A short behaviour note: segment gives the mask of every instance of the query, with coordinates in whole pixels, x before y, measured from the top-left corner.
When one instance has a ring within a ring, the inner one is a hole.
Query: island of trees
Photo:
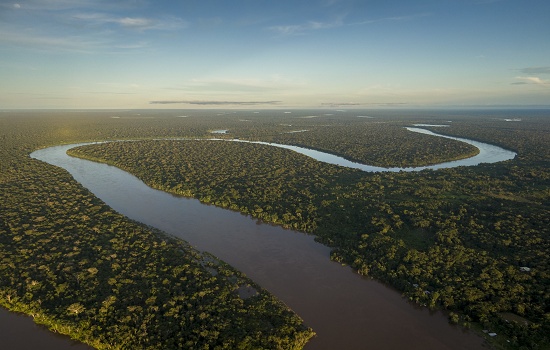
[[[63,142],[141,138],[145,140],[91,145],[70,150],[71,155],[112,164],[134,174],[153,187],[247,214],[262,220],[315,235],[318,240],[332,248],[331,259],[352,266],[358,273],[387,282],[421,305],[448,310],[450,322],[477,329],[493,329],[506,336],[495,347],[519,349],[547,348],[550,331],[549,289],[550,219],[550,125],[544,112],[515,123],[506,122],[499,114],[479,113],[475,118],[457,113],[433,115],[426,111],[395,114],[378,110],[376,119],[360,118],[356,115],[296,114],[291,116],[277,112],[223,114],[205,111],[181,118],[172,111],[147,112],[150,120],[126,113],[120,118],[98,120],[90,116],[45,122],[45,118],[3,118],[2,139],[7,148],[2,155],[2,239],[0,247],[5,261],[0,275],[2,304],[31,314],[46,315],[62,327],[78,328],[79,339],[124,340],[162,339],[161,335],[148,330],[159,322],[155,315],[188,311],[194,319],[171,320],[170,325],[201,333],[201,312],[223,312],[218,319],[240,314],[236,306],[257,301],[255,318],[272,317],[273,343],[257,345],[268,348],[276,343],[283,348],[301,347],[312,334],[296,317],[264,292],[247,300],[235,299],[233,277],[245,278],[219,261],[206,259],[185,245],[133,223],[106,208],[62,171],[25,157],[37,147]],[[456,141],[408,132],[402,128],[419,122],[440,124],[450,119],[453,125],[436,132],[493,143],[519,153],[515,160],[500,163],[413,173],[367,173],[319,162],[291,151],[265,145],[207,140],[152,140],[159,137],[211,138],[211,130],[228,129],[228,134],[214,136],[290,143],[329,151],[349,158],[383,166],[417,166],[466,157],[477,152]],[[151,305],[123,304],[117,293],[122,288],[131,288],[137,295],[154,297]],[[112,307],[134,327],[112,330],[102,308]],[[151,283],[152,276],[165,273],[167,280],[195,292],[187,294],[164,286],[159,278]],[[261,340],[235,337],[227,344],[246,346]],[[204,271],[204,261],[220,271],[216,277]],[[208,336],[222,337],[223,329],[206,329]],[[34,257],[39,250],[44,258],[39,263]],[[231,322],[247,322],[248,315]],[[150,267],[145,257],[155,255]],[[172,266],[179,266],[179,274],[173,274]],[[201,303],[206,296],[216,301]],[[83,295],[74,288],[82,285]],[[230,299],[216,299],[220,294]]]

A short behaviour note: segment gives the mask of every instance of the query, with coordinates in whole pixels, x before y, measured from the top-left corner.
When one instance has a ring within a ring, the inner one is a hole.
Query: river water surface
[[[0,349],[4,350],[27,350],[31,349],[40,350],[92,350],[92,348],[79,342],[73,341],[69,337],[53,333],[43,326],[35,324],[31,317],[24,315],[11,312],[4,309],[0,308]]]
[[[310,350],[323,349],[482,349],[482,338],[448,324],[445,314],[439,312],[430,312],[406,301],[394,290],[380,283],[357,275],[349,267],[344,267],[329,260],[330,249],[314,241],[312,236],[266,224],[262,224],[239,213],[202,204],[198,200],[179,197],[150,188],[134,176],[115,167],[66,156],[66,150],[77,145],[62,145],[33,152],[32,157],[67,169],[75,179],[114,209],[131,218],[155,227],[187,241],[201,251],[208,251],[245,273],[257,283],[271,292],[301,316],[307,325],[313,328],[317,335],[305,348]],[[516,154],[497,147],[475,142],[482,156],[475,164],[512,159]],[[381,168],[387,171],[398,170]],[[293,146],[278,145],[288,148]]]
[[[405,128],[410,131],[435,136],[451,139],[471,144],[479,149],[479,153],[472,157],[428,166],[399,168],[400,167],[387,168],[358,163],[346,159],[332,154],[296,146],[263,142],[251,142],[253,143],[265,144],[288,149],[307,155],[319,161],[369,172],[394,172],[405,171],[409,172],[418,171],[429,169],[433,170],[463,166],[474,166],[483,163],[494,163],[514,159],[516,153],[497,146],[462,138],[438,134],[425,129],[412,127]],[[244,140],[232,140],[230,141],[249,142]],[[425,126],[435,126],[429,125],[425,124]]]

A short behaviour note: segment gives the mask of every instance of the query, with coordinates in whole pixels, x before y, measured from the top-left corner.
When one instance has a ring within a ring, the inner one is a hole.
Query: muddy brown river
[[[197,200],[179,197],[150,188],[132,175],[114,167],[67,156],[65,151],[76,145],[64,145],[33,152],[32,157],[67,169],[75,179],[114,209],[128,217],[158,228],[170,234],[185,240],[200,250],[212,253],[245,273],[257,283],[268,290],[294,310],[318,335],[306,346],[306,350],[342,349],[481,349],[483,341],[481,337],[449,324],[445,315],[440,312],[431,312],[410,303],[394,290],[378,282],[359,276],[349,268],[330,261],[328,248],[314,241],[312,236],[266,224],[262,224],[239,213],[202,204]]]

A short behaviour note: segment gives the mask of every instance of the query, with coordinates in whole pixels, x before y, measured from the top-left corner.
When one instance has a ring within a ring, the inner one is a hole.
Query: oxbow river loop
[[[475,156],[459,160],[421,167],[408,167],[402,168],[398,167],[388,168],[374,166],[350,161],[344,158],[332,154],[296,146],[256,141],[236,140],[228,140],[238,142],[248,142],[269,145],[289,149],[303,154],[322,162],[333,164],[369,172],[394,172],[405,171],[409,172],[429,169],[433,170],[463,166],[474,166],[483,163],[494,163],[514,159],[516,153],[494,145],[468,139],[438,134],[422,128],[406,127],[409,131],[461,141],[472,145],[479,149],[479,153]]]
[[[438,134],[422,128],[410,127],[405,128],[410,131],[464,142],[474,146],[479,150],[478,154],[468,158],[431,165],[418,167],[394,167],[390,168],[380,167],[354,162],[333,154],[297,146],[257,141],[252,141],[237,139],[225,139],[209,138],[205,140],[214,140],[230,142],[234,142],[253,143],[288,149],[308,156],[318,161],[364,171],[369,172],[397,172],[402,171],[411,172],[429,169],[433,170],[463,166],[475,166],[484,163],[493,163],[515,159],[516,153],[494,145],[468,139]],[[88,143],[72,145],[75,147],[88,144]],[[182,138],[176,138],[175,140],[189,140]],[[431,125],[423,124],[425,127]],[[192,139],[196,141],[202,139]]]
[[[302,317],[308,326],[312,327],[318,334],[305,348],[310,350],[317,349],[482,349],[482,338],[448,324],[446,316],[439,312],[432,313],[409,303],[395,291],[375,281],[363,278],[350,270],[328,260],[330,249],[314,241],[313,237],[271,225],[261,224],[236,212],[202,204],[197,200],[179,197],[150,188],[134,176],[114,167],[67,156],[67,149],[84,144],[76,144],[52,147],[34,152],[31,157],[65,168],[75,179],[114,209],[130,218],[158,228],[170,234],[185,240],[200,250],[212,253],[245,273],[284,302]],[[495,161],[512,159],[515,153],[500,149],[486,154],[507,154]],[[491,162],[486,156],[481,162]],[[279,145],[288,149],[293,146]]]

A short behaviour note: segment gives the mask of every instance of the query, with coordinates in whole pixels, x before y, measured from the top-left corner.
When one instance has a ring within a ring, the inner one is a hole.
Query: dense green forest
[[[0,304],[8,309],[25,313],[54,331],[65,334],[100,349],[260,349],[300,349],[314,333],[304,326],[301,319],[273,296],[230,266],[205,253],[199,253],[185,243],[125,218],[108,207],[80,185],[65,171],[28,157],[34,149],[49,145],[93,139],[171,135],[174,123],[155,123],[148,119],[135,118],[129,123],[109,118],[106,113],[50,112],[2,112],[0,120]],[[259,292],[249,297],[241,297],[237,291],[245,285]]]
[[[478,154],[478,149],[466,143],[423,135],[414,136],[402,126],[411,126],[405,123],[392,123],[362,123],[350,128],[349,124],[325,126],[313,127],[306,132],[286,133],[273,137],[273,142],[296,145],[328,152],[342,156],[350,160],[366,164],[383,167],[415,167],[435,164],[447,161],[470,157]]]
[[[137,175],[154,187],[195,198],[290,228],[315,234],[318,240],[332,247],[332,260],[351,265],[357,272],[390,283],[419,304],[448,310],[451,321],[466,326],[495,329],[509,341],[499,345],[515,348],[545,348],[550,332],[550,274],[548,258],[550,251],[550,122],[548,111],[532,112],[520,122],[505,122],[510,115],[521,118],[521,111],[440,112],[426,111],[372,111],[366,112],[284,111],[156,111],[10,111],[0,113],[0,301],[5,307],[32,315],[36,321],[99,348],[301,348],[313,334],[296,315],[243,275],[213,257],[199,253],[183,243],[118,215],[74,181],[67,172],[28,157],[33,150],[50,145],[96,140],[145,139],[140,141],[88,146],[70,151],[75,155],[112,163]],[[228,134],[214,134],[218,138],[236,138],[298,144],[337,153],[344,157],[384,166],[412,166],[465,157],[473,153],[471,148],[454,141],[404,131],[415,123],[451,124],[433,131],[496,144],[519,153],[514,161],[470,167],[411,173],[367,173],[321,163],[290,151],[263,145],[206,140],[186,141],[151,140],[170,137],[211,138],[213,130],[228,129]],[[234,292],[241,285],[251,285],[261,293],[243,300]]]
[[[453,140],[442,140],[447,146],[428,141],[442,150],[435,158],[418,157],[426,151],[425,139],[430,136],[394,131],[415,122],[438,123],[452,119],[451,127],[434,129],[438,132],[492,143],[518,152],[515,160],[501,163],[414,173],[366,173],[321,163],[290,151],[262,145],[203,140],[171,141],[165,140],[116,143],[88,146],[72,150],[70,154],[114,164],[135,174],[153,187],[199,199],[204,202],[236,210],[285,227],[315,234],[317,239],[333,248],[332,259],[350,265],[360,273],[392,284],[412,300],[428,307],[448,309],[451,321],[466,326],[497,329],[510,342],[503,344],[513,348],[545,348],[550,332],[549,288],[550,218],[550,124],[548,115],[532,116],[519,122],[507,122],[505,116],[482,113],[475,117],[453,113],[443,116],[412,113],[393,118],[381,112],[379,117],[370,120],[348,116],[332,116],[306,118],[271,115],[267,117],[218,116],[217,125],[189,120],[190,125],[205,125],[205,130],[194,135],[208,137],[211,129],[229,129],[226,137],[297,143],[331,151],[358,160],[357,154],[369,153],[373,163],[384,165],[419,165],[441,159],[454,159],[471,153],[467,146],[456,153]],[[403,135],[404,143],[396,142],[395,135]],[[347,142],[337,143],[345,135]]]

